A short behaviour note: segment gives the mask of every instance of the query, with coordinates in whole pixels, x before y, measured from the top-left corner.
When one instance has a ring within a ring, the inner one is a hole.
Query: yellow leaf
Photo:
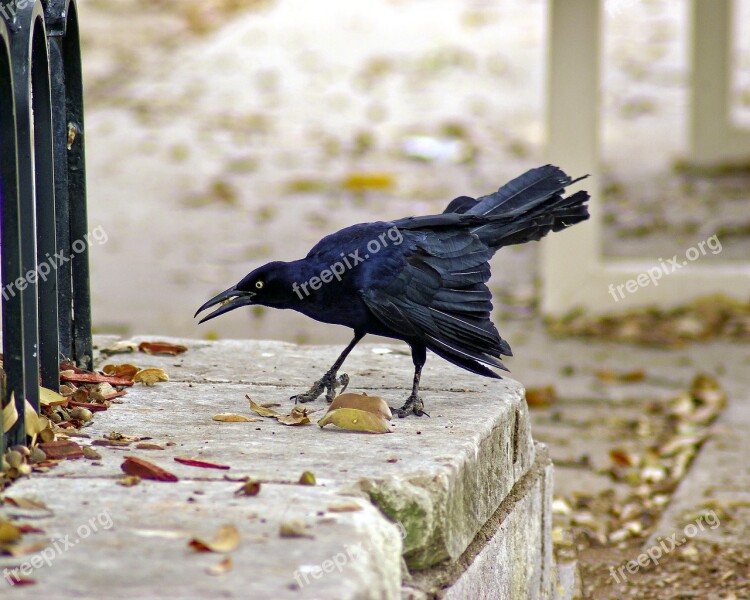
[[[343,429],[375,433],[387,433],[391,432],[389,421],[380,414],[376,415],[366,411],[350,408],[337,408],[339,409],[329,410],[317,423],[321,427],[331,423]]]
[[[244,415],[228,413],[223,413],[212,416],[212,420],[224,422],[254,422],[261,421],[261,419],[254,418],[248,417]]]
[[[69,400],[57,392],[40,386],[40,404],[42,405],[55,406],[66,403]]]
[[[5,520],[0,519],[0,544],[4,544],[14,542],[20,539],[22,536],[21,532],[18,527]]]
[[[311,423],[309,416],[310,411],[303,407],[295,406],[289,415],[279,415],[277,418],[280,423],[291,426],[296,425],[302,425]]]
[[[272,409],[263,407],[254,402],[247,394],[246,397],[250,405],[250,409],[257,413],[259,415],[263,417],[272,417],[277,418],[282,415],[276,411]]]
[[[163,369],[157,368],[146,368],[137,372],[133,378],[134,383],[142,382],[144,385],[151,386],[158,382],[168,382],[169,378],[167,374]]]
[[[208,542],[197,537],[192,539],[188,545],[195,550],[199,552],[213,552],[224,553],[233,551],[239,546],[240,540],[240,534],[236,527],[232,523],[219,528],[216,535],[212,541]]]
[[[364,393],[359,394],[350,392],[341,394],[335,398],[329,407],[329,411],[335,410],[341,408],[351,408],[369,412],[375,415],[380,415],[387,419],[391,419],[392,413],[385,400],[377,396],[369,396]]]
[[[14,393],[11,394],[8,404],[2,409],[2,415],[3,433],[7,433],[16,422],[18,419],[18,413],[16,409]]]

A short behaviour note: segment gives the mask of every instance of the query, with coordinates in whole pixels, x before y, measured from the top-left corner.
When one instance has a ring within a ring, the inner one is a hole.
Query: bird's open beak
[[[257,294],[253,292],[237,290],[235,286],[222,292],[211,299],[201,306],[196,312],[194,318],[203,311],[216,305],[220,305],[219,308],[201,319],[199,323],[202,323],[242,306],[253,304],[252,298]]]

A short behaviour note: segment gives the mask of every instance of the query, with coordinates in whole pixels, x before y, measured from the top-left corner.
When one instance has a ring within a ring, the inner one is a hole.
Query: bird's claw
[[[315,383],[307,392],[305,392],[293,396],[289,398],[297,402],[305,403],[313,401],[319,397],[325,390],[326,394],[326,401],[331,404],[336,395],[336,389],[339,385],[342,386],[341,393],[346,389],[349,383],[349,378],[347,374],[343,374],[338,377],[333,373],[328,373]]]
[[[392,413],[400,418],[404,418],[411,414],[418,416],[429,416],[429,414],[424,411],[424,401],[418,396],[410,395],[402,407],[397,409],[391,408]]]

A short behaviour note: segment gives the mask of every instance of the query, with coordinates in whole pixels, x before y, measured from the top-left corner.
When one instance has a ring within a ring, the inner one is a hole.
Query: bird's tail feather
[[[563,196],[564,188],[584,178],[572,179],[560,169],[551,165],[533,169],[508,183],[493,194],[478,199],[474,206],[466,210],[466,214],[488,217],[486,222],[471,229],[483,242],[495,250],[501,247],[540,239],[550,231],[559,231],[589,218],[586,202],[589,198],[589,194],[583,190],[567,197]]]

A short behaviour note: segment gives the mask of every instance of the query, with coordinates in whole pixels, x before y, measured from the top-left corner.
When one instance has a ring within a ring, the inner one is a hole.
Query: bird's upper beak
[[[199,313],[218,304],[222,306],[201,319],[199,324],[242,306],[248,305],[253,303],[252,299],[256,294],[253,292],[238,290],[235,286],[222,292],[211,299],[201,306],[196,312],[194,317],[197,317]]]

